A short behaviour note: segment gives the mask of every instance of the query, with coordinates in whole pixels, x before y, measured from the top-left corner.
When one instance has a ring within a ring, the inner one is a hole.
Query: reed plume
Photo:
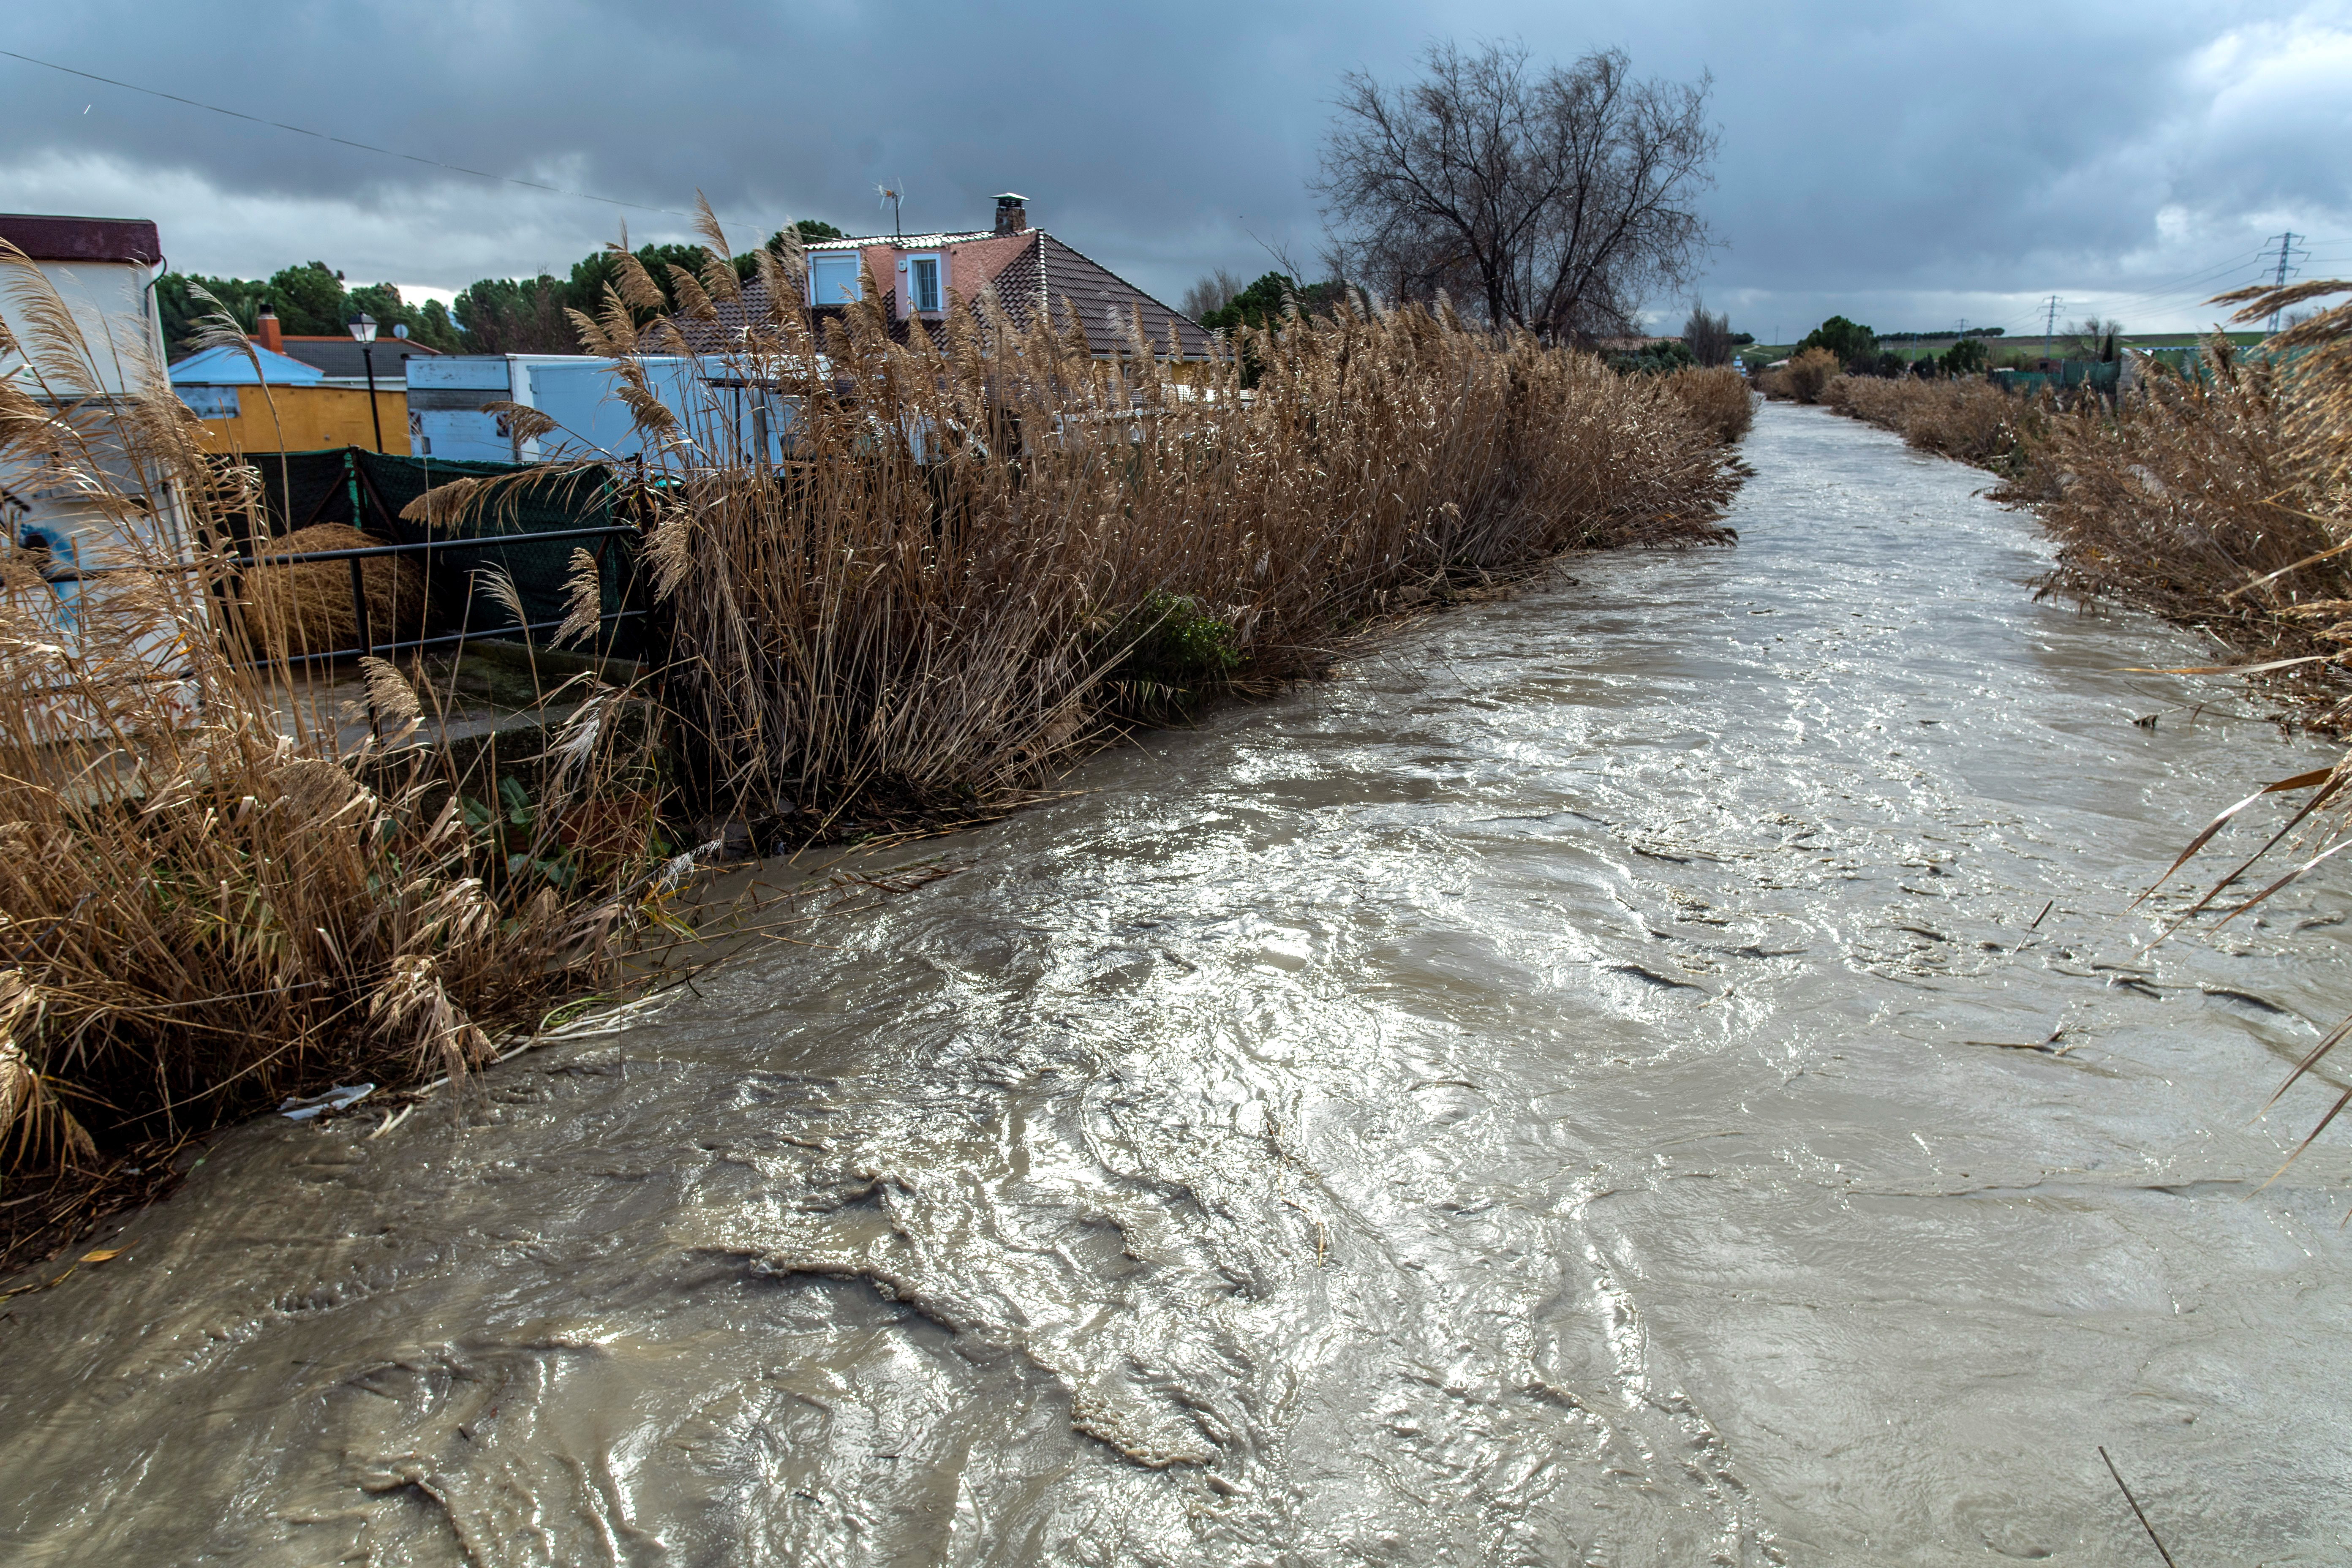
[[[1738,377],[1701,372],[1686,382],[1617,378],[1592,357],[1468,330],[1444,313],[1360,306],[1245,331],[1208,364],[1171,365],[1135,331],[1126,357],[1097,361],[1063,313],[1018,328],[991,299],[895,331],[874,289],[818,335],[790,289],[722,347],[730,379],[768,387],[788,453],[782,469],[747,458],[740,419],[714,406],[639,426],[661,455],[648,461],[649,553],[673,641],[664,701],[712,811],[811,834],[844,819],[947,809],[1039,784],[1119,726],[1226,687],[1255,688],[1317,672],[1350,628],[1438,585],[1520,572],[1567,549],[1722,539],[1713,521],[1737,479],[1723,450],[1748,411]],[[702,283],[712,297],[733,273],[715,250]],[[623,394],[635,406],[646,373],[624,370]],[[610,331],[603,346],[644,358]]]
[[[580,801],[631,798],[636,760],[612,744],[496,834],[473,822],[446,752],[398,752],[310,700],[289,653],[351,645],[346,565],[252,567],[239,578],[231,557],[260,489],[250,468],[205,458],[195,420],[131,344],[88,342],[30,261],[0,252],[0,270],[30,371],[0,386],[0,460],[71,480],[80,578],[0,594],[0,1181],[77,1172],[83,1175],[338,1077],[409,1078],[466,1069],[481,1059],[488,1034],[528,1019],[544,999],[603,981],[638,905],[625,866],[597,879],[563,856],[562,824]],[[446,701],[387,661],[368,660],[359,684],[394,738]],[[405,567],[373,560],[364,572],[383,638],[418,600]],[[338,529],[282,545],[375,543]]]

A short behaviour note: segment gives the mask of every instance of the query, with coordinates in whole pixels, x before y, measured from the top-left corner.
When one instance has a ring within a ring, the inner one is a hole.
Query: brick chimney
[[[283,353],[283,338],[279,321],[271,304],[264,302],[258,306],[257,328],[253,337],[259,346],[272,353]]]
[[[1013,193],[1003,193],[996,195],[995,234],[1001,237],[1018,234],[1026,231],[1025,196]]]

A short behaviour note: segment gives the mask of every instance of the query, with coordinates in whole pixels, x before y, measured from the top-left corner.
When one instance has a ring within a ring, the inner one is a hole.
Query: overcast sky
[[[1641,73],[1685,81],[1709,72],[1724,149],[1705,206],[1719,245],[1700,288],[1743,329],[1772,342],[1839,311],[1885,331],[1974,323],[2039,331],[2052,293],[2064,319],[2096,312],[2147,331],[2210,322],[2209,293],[2265,276],[2257,257],[2293,230],[2306,277],[2352,273],[2352,4],[2076,3],[1689,0],[1580,4],[990,5],[563,0],[231,5],[82,0],[10,9],[0,48],[399,153],[655,208],[684,209],[700,187],[746,244],[793,216],[887,230],[874,185],[903,184],[908,228],[986,226],[996,191],[1026,193],[1033,221],[1167,299],[1214,266],[1255,277],[1276,250],[1310,260],[1323,227],[1307,186],[1341,71],[1402,80],[1432,39],[1519,38],[1542,60],[1622,46]],[[0,210],[152,216],[177,269],[254,276],[315,257],[361,280],[454,289],[480,276],[559,271],[628,224],[633,241],[688,237],[682,217],[520,188],[228,117],[0,57]],[[1687,301],[1659,299],[1654,318],[1677,325]]]

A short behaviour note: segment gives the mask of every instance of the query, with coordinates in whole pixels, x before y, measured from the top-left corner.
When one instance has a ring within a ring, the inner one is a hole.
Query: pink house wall
[[[992,236],[937,247],[946,258],[945,289],[966,301],[975,297],[982,285],[995,278],[1034,237],[1025,232],[1008,236]],[[861,262],[872,275],[878,289],[898,293],[898,315],[907,316],[902,276],[898,269],[898,260],[907,256],[934,254],[929,247],[901,247],[887,243],[861,247]]]

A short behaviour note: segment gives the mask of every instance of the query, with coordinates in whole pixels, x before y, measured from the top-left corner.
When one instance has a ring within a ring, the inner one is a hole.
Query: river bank
[[[1911,446],[1980,468],[2000,477],[1995,499],[2031,509],[2056,542],[2055,561],[2039,588],[2082,604],[2102,600],[2129,605],[2207,635],[2242,664],[2268,666],[2266,684],[2295,705],[2292,721],[2339,734],[2352,708],[2341,665],[2352,579],[2344,551],[2343,480],[2352,446],[2352,337],[2336,343],[2324,320],[2249,355],[2216,336],[2187,373],[2149,360],[2136,365],[2133,387],[2113,404],[2093,395],[2064,400],[2015,396],[1979,376],[1929,380],[1835,375],[1817,394],[1822,405],[1901,436]]]
[[[642,941],[674,934],[677,889],[712,859],[996,816],[1129,730],[1181,720],[1206,699],[1313,678],[1365,630],[1573,551],[1728,542],[1715,521],[1741,477],[1728,447],[1748,408],[1731,372],[1621,378],[1592,356],[1485,333],[1417,308],[1286,321],[1181,364],[1141,340],[1110,361],[1066,322],[1018,328],[983,307],[908,328],[873,299],[815,323],[781,274],[722,353],[694,361],[703,395],[664,401],[652,388],[681,363],[675,322],[642,331],[616,296],[606,365],[648,458],[617,468],[600,455],[426,489],[400,515],[425,533],[496,530],[521,499],[579,493],[632,545],[651,652],[627,679],[543,675],[544,754],[476,773],[454,745],[406,744],[463,702],[425,664],[359,658],[360,722],[289,723],[268,670],[311,641],[352,562],[279,565],[237,553],[257,495],[256,469],[213,461],[194,417],[161,383],[84,430],[25,394],[0,389],[12,456],[81,442],[91,528],[117,574],[68,603],[36,574],[0,596],[0,909],[19,936],[0,963],[0,1238],[31,1251],[87,1213],[85,1183],[175,1168],[187,1139],[341,1081],[406,1086],[468,1074],[576,997],[613,994]],[[560,646],[601,635],[613,572],[578,544],[541,627]],[[532,621],[514,578],[494,563],[473,567],[459,608],[511,628]],[[50,383],[88,378],[63,331],[41,351]],[[712,300],[744,295],[732,264],[712,256],[703,272]],[[636,258],[618,257],[624,293],[659,298]],[[386,574],[380,597],[436,613]],[[551,436],[545,415],[516,411],[517,428]],[[741,417],[748,387],[779,423]]]
[[[21,1561],[743,1562],[1937,1563],[1987,1553],[2137,1564],[2148,1549],[2094,1449],[2107,1447],[2179,1561],[2325,1561],[2352,1547],[2352,1433],[2338,1405],[2352,1164],[2326,1142],[2263,1190],[2310,1105],[2252,1114],[2334,1007],[2351,958],[2329,894],[2300,889],[2264,923],[2138,955],[2155,917],[2126,907],[2244,775],[2249,743],[2281,774],[2326,754],[2121,666],[2179,664],[2195,645],[2154,620],[2034,602],[2047,547],[1965,471],[1827,413],[1770,405],[1747,446],[1738,551],[1590,559],[1567,581],[1419,626],[1333,679],[1095,756],[1073,781],[1089,793],[980,830],[970,870],[677,995],[659,1016],[499,1068],[466,1130],[421,1112],[383,1138],[267,1121],[234,1131],[170,1205],[137,1218],[116,1256],[0,1322],[0,1540]]]

